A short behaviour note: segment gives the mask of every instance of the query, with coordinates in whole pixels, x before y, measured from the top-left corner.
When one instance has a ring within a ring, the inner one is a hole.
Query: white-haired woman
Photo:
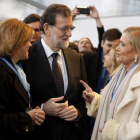
[[[92,135],[91,140],[139,140],[140,138],[140,97],[140,59],[140,27],[130,27],[125,30],[124,31],[120,40],[120,45],[116,48],[117,52],[117,61],[122,63],[122,64],[118,69],[118,70],[104,89],[102,96],[93,92],[89,86],[85,83],[82,80],[81,82],[85,87],[86,88],[84,92],[83,93],[83,97],[84,97],[86,101],[86,105],[88,109],[88,115],[95,117],[96,117],[96,121],[94,127],[94,129]]]

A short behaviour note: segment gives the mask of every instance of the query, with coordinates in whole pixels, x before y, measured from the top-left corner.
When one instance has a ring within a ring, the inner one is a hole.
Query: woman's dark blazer
[[[25,113],[26,109],[28,106],[28,101],[29,103],[28,96],[28,95],[26,91],[20,82],[17,76],[14,72],[4,61],[0,59],[0,140],[7,140],[9,136],[10,137],[15,140],[16,139],[28,139],[28,133],[34,129],[33,124],[31,118],[28,113]],[[10,58],[8,61],[13,65]]]

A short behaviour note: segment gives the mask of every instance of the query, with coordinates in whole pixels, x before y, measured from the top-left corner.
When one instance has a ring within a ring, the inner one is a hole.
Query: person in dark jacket
[[[28,51],[30,46],[31,48],[30,40],[33,34],[33,30],[27,25],[21,21],[17,19],[7,19],[5,20],[0,22],[0,44],[1,42],[0,49],[0,140],[8,140],[10,137],[15,140],[29,140],[32,138],[31,135],[34,130],[34,126],[37,125],[41,125],[44,121],[45,117],[45,113],[37,106],[33,110],[32,106],[30,90],[30,86],[26,78],[26,76],[19,62],[20,60],[24,60],[28,59]]]

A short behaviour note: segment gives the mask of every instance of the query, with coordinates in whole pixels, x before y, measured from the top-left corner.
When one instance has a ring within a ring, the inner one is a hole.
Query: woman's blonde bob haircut
[[[7,19],[0,22],[0,57],[11,57],[14,52],[18,50],[21,46],[25,44],[29,41],[30,41],[33,35],[33,29],[23,22],[17,19],[13,18],[9,19]]]
[[[111,73],[110,76],[113,76],[115,74],[116,70],[120,65],[121,63],[117,61],[117,54],[116,47],[112,47],[111,49],[113,52],[113,61],[111,69]]]
[[[123,33],[124,33],[128,34],[130,43],[131,43],[133,50],[136,51],[138,58],[138,70],[140,70],[140,27],[129,27],[125,29]]]

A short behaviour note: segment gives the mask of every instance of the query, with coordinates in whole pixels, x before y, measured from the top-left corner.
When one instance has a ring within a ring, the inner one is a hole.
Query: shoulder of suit
[[[6,70],[7,71],[13,74],[16,74],[14,72],[4,61],[0,60],[0,72],[3,73],[4,71],[4,74]]]
[[[0,67],[3,67],[4,65],[4,67],[8,65],[4,62],[4,61],[0,59]]]
[[[63,50],[65,51],[71,54],[71,55],[80,56],[81,54],[76,52],[69,48]]]
[[[41,47],[43,47],[40,39],[38,42],[37,40],[37,42],[32,44],[32,47],[29,48],[29,52],[33,52],[31,51],[35,52],[38,52]]]
[[[83,58],[86,59],[90,59],[98,57],[98,53],[87,53],[83,55]]]

